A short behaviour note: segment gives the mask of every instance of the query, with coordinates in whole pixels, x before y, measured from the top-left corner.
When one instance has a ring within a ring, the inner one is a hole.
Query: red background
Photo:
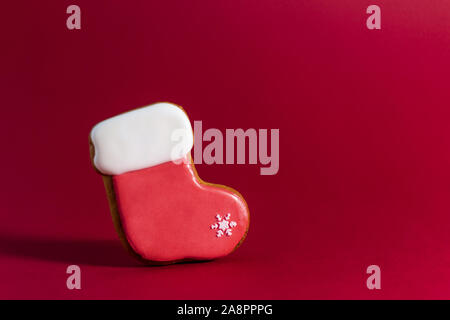
[[[0,188],[0,298],[117,298],[180,299],[450,298],[450,144],[449,140],[450,4],[447,0],[305,1],[275,1],[257,0],[223,1],[76,1],[9,1],[1,7],[1,106],[2,182]],[[259,165],[197,165],[201,178],[237,188],[247,200],[252,218],[249,234],[242,247],[228,257],[212,262],[151,268],[138,265],[123,251],[114,231],[102,182],[90,164],[87,137],[92,126],[106,117],[157,101],[170,101],[185,107],[192,121],[202,119],[204,128],[280,128],[280,172],[274,176],[259,176]],[[69,32],[66,27],[66,7],[72,3],[82,7],[82,30]],[[70,263],[82,267],[82,291],[66,289],[66,268]],[[382,9],[382,30],[367,30],[365,8],[374,3]],[[381,267],[381,290],[366,289],[366,268],[373,263]]]

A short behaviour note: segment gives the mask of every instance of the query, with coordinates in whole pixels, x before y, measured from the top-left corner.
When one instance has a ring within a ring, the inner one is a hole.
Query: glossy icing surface
[[[170,162],[144,169],[113,176],[113,182],[120,217],[125,235],[133,250],[147,260],[158,261],[170,261],[184,259],[210,259],[223,256],[233,251],[245,234],[249,223],[249,215],[247,207],[243,199],[237,194],[231,190],[220,187],[203,184],[197,181],[192,164],[185,160],[186,163],[178,164]]]
[[[117,175],[127,172],[146,168],[182,158],[190,151],[193,145],[193,136],[191,124],[185,112],[177,106],[169,103],[157,103],[149,106],[131,111],[100,122],[92,130],[90,136],[95,149],[95,154],[93,160],[95,167],[105,175]]]

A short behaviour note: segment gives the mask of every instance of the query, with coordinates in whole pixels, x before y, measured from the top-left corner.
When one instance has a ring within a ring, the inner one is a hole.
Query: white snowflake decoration
[[[229,212],[227,215],[223,217],[219,214],[216,215],[217,223],[211,225],[211,229],[216,230],[216,236],[219,238],[223,236],[224,235],[231,236],[232,234],[232,228],[236,227],[237,223],[234,221],[230,221],[231,214]]]

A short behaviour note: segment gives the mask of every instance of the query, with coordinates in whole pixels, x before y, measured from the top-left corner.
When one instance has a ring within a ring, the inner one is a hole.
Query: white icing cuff
[[[128,112],[100,122],[92,130],[90,136],[95,149],[94,164],[99,171],[107,175],[116,175],[157,165],[165,162],[179,160],[189,153],[193,146],[193,133],[189,119],[182,109],[170,103],[158,103],[149,106]]]

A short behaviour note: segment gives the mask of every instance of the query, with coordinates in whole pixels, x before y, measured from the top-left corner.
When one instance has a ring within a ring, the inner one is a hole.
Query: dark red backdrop
[[[203,299],[382,298],[450,298],[450,103],[450,4],[447,0],[301,1],[98,1],[94,0],[7,2],[0,7],[2,123],[0,127],[2,180],[0,192],[0,298],[96,298]],[[249,235],[242,247],[230,256],[213,262],[153,268],[141,267],[128,257],[115,236],[101,179],[91,167],[88,150],[88,133],[95,123],[118,113],[156,101],[170,101],[184,106],[192,120],[203,120],[203,128],[280,128],[280,172],[274,176],[259,176],[259,166],[227,165],[197,166],[203,179],[232,186],[244,194],[253,216]],[[66,7],[72,3],[82,7],[82,30],[69,32],[66,27]],[[82,270],[82,291],[68,291],[65,285],[67,265],[78,264]],[[374,3],[382,8],[382,30],[370,31],[365,27],[366,7]],[[367,290],[365,268],[373,263],[381,266],[381,291]]]

